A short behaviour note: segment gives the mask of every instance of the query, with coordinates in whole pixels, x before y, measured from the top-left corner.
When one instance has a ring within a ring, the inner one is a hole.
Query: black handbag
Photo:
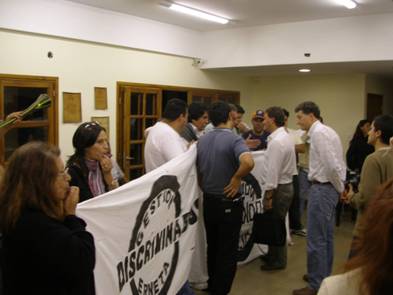
[[[253,241],[254,243],[270,245],[271,246],[284,246],[286,242],[286,229],[285,220],[276,215],[273,210],[267,210],[261,214],[259,213],[254,215],[253,232]]]

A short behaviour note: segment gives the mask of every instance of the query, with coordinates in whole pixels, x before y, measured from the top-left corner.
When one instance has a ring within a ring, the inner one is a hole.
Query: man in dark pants
[[[297,175],[296,164],[295,146],[289,134],[285,131],[284,124],[284,113],[280,107],[271,107],[266,110],[264,114],[264,130],[270,133],[266,153],[266,159],[264,175],[264,186],[265,192],[264,201],[264,210],[272,209],[277,216],[284,220],[287,214],[293,198],[293,183],[292,185],[293,175]],[[269,245],[269,249],[265,259],[266,264],[261,266],[261,270],[266,271],[285,269],[287,264],[287,249],[286,245],[279,247]]]
[[[239,197],[239,190],[242,177],[246,176],[253,169],[254,161],[243,139],[232,132],[233,123],[229,116],[231,110],[229,104],[222,102],[215,102],[209,112],[209,117],[215,128],[198,140],[197,162],[198,172],[201,187],[203,191],[204,215],[207,239],[207,256],[208,260],[209,288],[211,294],[220,295],[229,294],[236,271],[236,256],[239,240],[239,236],[242,219],[242,201]]]

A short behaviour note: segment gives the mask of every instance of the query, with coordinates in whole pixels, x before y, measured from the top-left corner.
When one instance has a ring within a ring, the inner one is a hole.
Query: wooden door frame
[[[4,84],[7,85],[8,84],[18,86],[19,83],[22,86],[26,86],[26,84],[32,85],[32,87],[40,87],[45,88],[49,83],[52,93],[49,93],[49,95],[52,99],[51,107],[53,108],[53,112],[49,115],[48,113],[48,120],[52,120],[53,131],[48,134],[48,138],[54,145],[58,146],[59,138],[59,120],[58,103],[59,105],[58,96],[58,77],[44,76],[24,75],[6,74],[0,73],[0,80],[5,80],[1,83],[0,96],[0,100],[2,103],[0,103],[0,116],[4,117],[4,110],[3,105],[4,101]],[[20,123],[23,125],[23,122]]]
[[[167,90],[172,91],[176,91],[187,92],[187,102],[189,105],[192,101],[193,94],[198,93],[214,93],[218,94],[213,101],[218,100],[218,95],[223,94],[232,94],[236,93],[240,102],[240,91],[234,90],[235,91],[227,90],[212,89],[189,87],[175,86],[156,84],[134,83],[133,82],[117,81],[116,90],[116,159],[122,169],[123,155],[123,145],[119,143],[119,139],[124,137],[123,123],[124,119],[123,110],[125,106],[123,99],[124,95],[124,90],[126,87],[139,88],[157,88],[161,90],[161,92],[158,98],[161,105],[162,101],[162,91]]]

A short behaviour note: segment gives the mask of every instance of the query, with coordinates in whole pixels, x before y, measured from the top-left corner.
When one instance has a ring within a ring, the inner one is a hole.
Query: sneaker
[[[302,228],[304,229],[296,230],[292,230],[291,233],[298,236],[305,237],[307,236],[307,232],[306,229]]]

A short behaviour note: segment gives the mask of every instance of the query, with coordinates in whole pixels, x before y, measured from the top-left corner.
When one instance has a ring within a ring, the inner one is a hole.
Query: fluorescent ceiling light
[[[312,72],[310,71],[312,70],[305,68],[301,69],[300,69],[297,71],[304,73]]]
[[[344,6],[349,9],[352,9],[357,7],[357,3],[355,1],[351,0],[337,0],[338,3]]]
[[[217,16],[198,10],[184,6],[177,4],[170,4],[169,9],[171,9],[179,12],[197,17],[214,22],[216,22],[222,24],[226,24],[230,21],[229,20],[222,17]]]

